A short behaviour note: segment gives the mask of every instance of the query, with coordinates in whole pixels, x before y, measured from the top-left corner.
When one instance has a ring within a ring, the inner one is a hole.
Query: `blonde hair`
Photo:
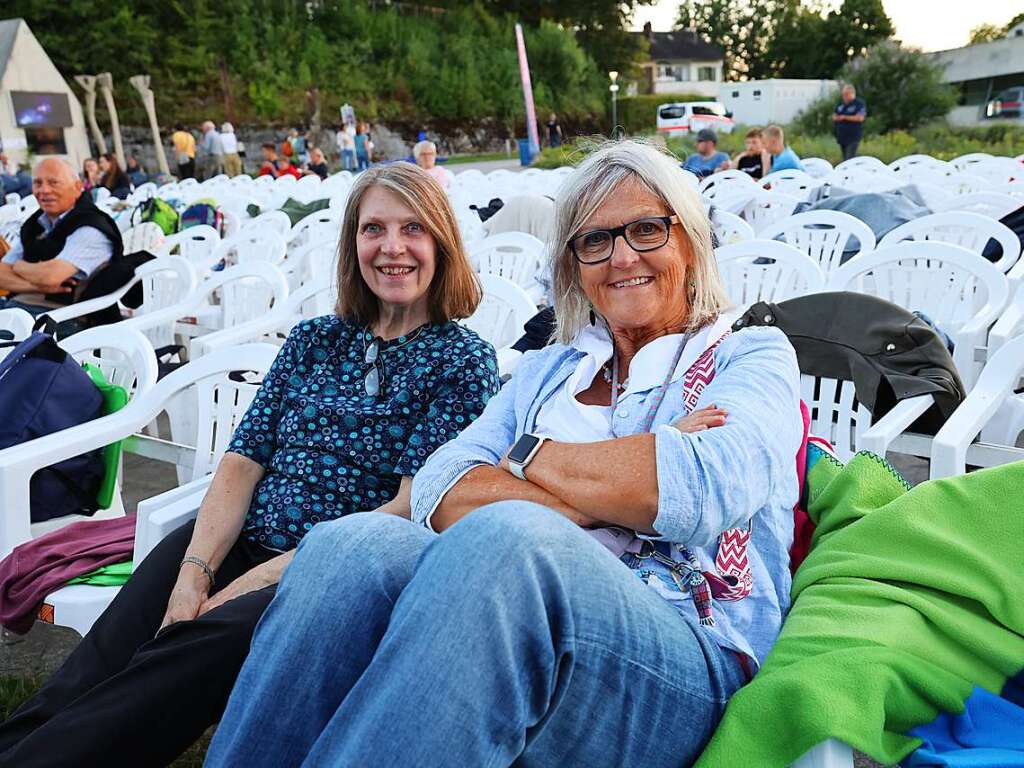
[[[777,139],[784,142],[784,131],[779,125],[768,125],[763,131],[763,137],[768,138]]]
[[[688,330],[697,330],[714,321],[730,304],[718,272],[712,245],[710,221],[698,192],[687,183],[676,158],[644,142],[630,140],[606,143],[584,160],[573,174],[566,179],[556,199],[556,219],[550,254],[557,325],[556,338],[560,343],[570,344],[587,321],[592,306],[580,285],[580,265],[567,245],[618,186],[628,181],[640,184],[662,199],[676,216],[689,241],[693,262],[688,265],[687,280],[693,286],[687,297],[689,308]]]
[[[481,298],[481,288],[466,254],[456,219],[447,195],[436,180],[423,169],[409,163],[395,163],[369,169],[360,174],[351,188],[342,220],[338,251],[338,278],[339,294],[335,312],[340,316],[365,325],[375,322],[379,314],[379,300],[363,279],[359,268],[356,247],[360,204],[366,193],[373,187],[383,187],[400,198],[414,213],[436,242],[436,262],[434,275],[428,290],[428,303],[431,321],[437,323],[468,317],[474,312]]]

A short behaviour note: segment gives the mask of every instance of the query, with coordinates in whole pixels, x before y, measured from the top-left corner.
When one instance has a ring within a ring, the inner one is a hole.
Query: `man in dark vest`
[[[122,257],[123,245],[120,233],[113,220],[94,205],[75,171],[66,161],[50,157],[38,163],[33,173],[33,192],[40,206],[39,215],[31,215],[21,227],[20,240],[0,261],[0,288],[8,291],[8,296],[0,299],[0,308],[19,307],[39,315],[54,303],[68,303],[72,298],[76,286],[109,260]]]

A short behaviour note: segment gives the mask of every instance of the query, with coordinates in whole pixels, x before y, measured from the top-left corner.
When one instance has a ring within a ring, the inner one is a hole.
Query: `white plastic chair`
[[[269,368],[279,349],[271,345],[245,345],[189,364],[172,373],[120,411],[85,425],[18,446],[18,453],[0,453],[0,496],[5,502],[16,493],[25,493],[16,506],[5,506],[18,520],[28,518],[28,477],[39,467],[119,439],[132,438],[126,445],[127,451],[137,447],[148,456],[176,462],[187,462],[188,473],[198,480],[186,488],[178,488],[161,495],[164,499],[195,491],[198,497],[191,516],[195,514],[212,472],[226,449],[235,428],[258,389],[255,384],[234,381],[228,376],[232,371],[251,370],[262,376]],[[53,624],[71,627],[84,636],[118,592],[119,588],[72,584],[46,596],[45,602],[53,607]],[[199,420],[202,425],[194,443],[187,446],[170,446],[132,434],[159,415],[165,404],[184,391],[194,392],[201,411]],[[136,546],[132,562],[136,567],[162,537],[191,518],[173,521],[163,526],[151,520],[160,500],[155,504],[140,503],[137,514]]]
[[[822,179],[829,175],[833,169],[832,163],[822,158],[814,157],[801,159],[801,162],[807,174],[816,179]]]
[[[518,284],[498,275],[485,273],[478,275],[483,292],[481,301],[473,315],[461,322],[495,347],[499,352],[511,346],[523,333],[526,322],[536,314],[538,308],[530,297]],[[518,355],[511,356],[499,354],[499,373],[506,374],[513,372],[508,369],[502,370],[501,363],[505,361],[507,368],[514,367],[507,364],[512,360],[518,361]]]
[[[245,222],[243,229],[248,230],[252,228],[264,228],[272,230],[287,240],[292,227],[291,221],[287,214],[277,210],[271,210],[260,214],[255,218]]]
[[[720,247],[715,252],[718,270],[730,298],[737,307],[745,308],[759,301],[778,302],[794,297],[824,291],[825,277],[819,265],[803,252],[786,243],[770,240],[750,240]],[[767,263],[756,263],[768,259]]]
[[[760,233],[762,229],[786,218],[790,217],[800,201],[797,197],[774,191],[760,191],[742,206],[742,217],[749,223],[756,233]]]
[[[285,258],[287,251],[287,245],[283,235],[279,234],[276,230],[268,227],[250,225],[238,233],[219,242],[213,258],[215,263],[223,260],[227,266],[261,261],[276,265],[280,264]]]
[[[1005,276],[994,266],[961,246],[938,242],[904,242],[859,257],[832,272],[825,288],[830,291],[856,291],[880,297],[911,311],[922,311],[955,342],[953,357],[965,387],[969,389],[977,378],[976,352],[985,350],[988,330],[1002,312],[1009,299],[1009,284]]]
[[[997,220],[1017,209],[1022,205],[1020,200],[1004,192],[977,192],[954,196],[939,205],[932,206],[933,212],[938,213],[949,211],[966,211],[981,214]]]
[[[333,239],[336,241],[340,235],[340,224],[341,210],[328,208],[313,213],[303,218],[292,227],[287,234],[286,238],[289,249],[317,240]]]
[[[165,240],[165,234],[160,226],[152,222],[145,222],[134,226],[122,233],[123,249],[126,254],[144,250],[156,254],[160,249]]]
[[[78,434],[88,434],[100,419],[1,450],[0,455],[0,528],[0,556],[5,556],[16,546],[42,534],[88,518],[82,515],[68,515],[32,524],[29,512],[29,484],[34,471],[85,451],[60,452]],[[156,360],[149,342],[138,332],[118,326],[105,326],[87,330],[59,342],[59,346],[79,361],[96,364],[112,382],[126,388],[133,395],[129,405],[154,387],[158,376]],[[102,519],[121,516],[124,512],[119,493],[115,493],[111,507],[93,514],[91,519]],[[18,468],[20,459],[33,456],[30,469]],[[101,447],[113,440],[95,442],[89,449]]]
[[[494,274],[510,280],[525,290],[533,299],[539,299],[541,290],[535,279],[541,268],[544,246],[540,240],[526,233],[507,232],[484,238],[468,246],[469,258],[478,274]]]
[[[730,195],[737,191],[748,191],[752,193],[756,191],[756,182],[745,172],[733,169],[711,174],[699,182],[699,190],[704,198],[710,201],[724,195]]]
[[[1021,247],[1019,239],[1009,228],[987,216],[968,211],[944,211],[909,221],[886,234],[878,245],[880,249],[908,240],[918,241],[934,241],[959,245],[979,255],[983,252],[989,240],[996,240],[1002,248],[1002,257],[993,265],[1003,273],[1009,272],[1017,262],[1020,255]]]
[[[964,172],[969,171],[971,167],[979,163],[992,159],[992,155],[987,153],[977,152],[963,155],[953,159],[950,163],[960,171]]]
[[[744,241],[753,240],[756,236],[752,227],[740,217],[732,213],[714,208],[711,218],[712,227],[718,239],[720,246],[728,245]]]
[[[18,308],[0,309],[0,332],[5,332],[10,335],[12,340],[21,342],[31,334],[35,318],[26,311]],[[2,360],[10,350],[10,348],[0,348],[0,360]],[[5,336],[0,336],[0,341],[4,340]]]
[[[811,190],[819,186],[822,183],[803,171],[792,169],[769,173],[760,180],[760,186],[765,189],[769,189],[775,192],[791,195],[801,200],[806,199]]]
[[[206,225],[197,225],[186,229],[167,237],[156,255],[161,256],[176,253],[188,261],[198,272],[204,272],[215,263],[214,253],[221,240],[220,236],[213,227]]]
[[[835,171],[857,170],[868,173],[889,173],[889,168],[877,158],[869,155],[862,155],[842,162],[835,166]]]
[[[876,239],[871,229],[859,219],[842,212],[823,210],[797,214],[762,228],[759,232],[760,239],[773,239],[780,236],[787,242],[808,255],[827,275],[841,264],[847,251],[856,247],[856,251],[851,258],[859,258],[875,249]]]

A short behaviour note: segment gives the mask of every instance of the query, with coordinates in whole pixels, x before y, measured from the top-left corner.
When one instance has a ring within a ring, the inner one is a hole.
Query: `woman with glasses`
[[[629,141],[607,145],[586,159],[560,190],[552,252],[558,342],[524,356],[515,374],[472,426],[433,454],[413,481],[412,521],[374,513],[334,521],[308,536],[258,629],[208,756],[207,766],[285,765],[328,766],[675,766],[692,764],[715,728],[729,698],[756,670],[778,634],[789,601],[789,549],[798,490],[795,456],[803,438],[797,359],[783,332],[770,327],[730,331],[706,213],[672,158],[649,146]]]
[[[434,450],[450,440],[479,415],[498,384],[493,348],[453,320],[471,315],[481,298],[478,283],[464,251],[455,217],[442,189],[428,174],[412,164],[396,164],[374,168],[359,177],[351,191],[340,232],[337,314],[303,321],[293,329],[239,426],[202,502],[197,520],[173,532],[148,556],[56,675],[0,728],[0,766],[165,765],[218,721],[257,624],[303,536],[326,522],[368,509],[409,518],[411,479]],[[253,765],[285,765],[258,759]],[[321,562],[327,570],[345,565]]]

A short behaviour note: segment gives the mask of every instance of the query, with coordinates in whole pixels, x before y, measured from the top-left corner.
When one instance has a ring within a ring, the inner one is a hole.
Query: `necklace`
[[[602,376],[605,382],[611,387],[613,383],[613,363],[610,361],[604,364],[601,369]],[[618,384],[618,392],[620,393],[624,392],[628,387],[629,379],[628,377]]]
[[[381,352],[402,347],[416,339],[429,324],[425,323],[417,328],[407,336],[399,336],[395,339],[405,339],[397,344],[391,344],[385,348],[386,343],[381,337],[373,335],[372,330],[368,327],[363,335],[364,347],[364,352],[368,347],[367,337],[370,337],[370,344],[377,340]]]

